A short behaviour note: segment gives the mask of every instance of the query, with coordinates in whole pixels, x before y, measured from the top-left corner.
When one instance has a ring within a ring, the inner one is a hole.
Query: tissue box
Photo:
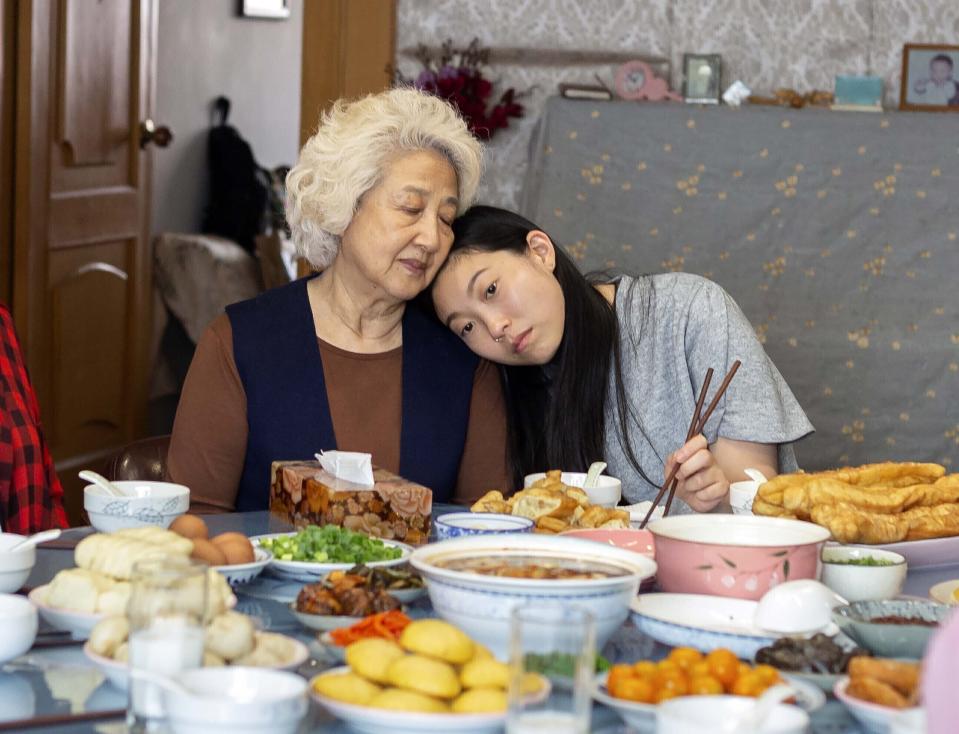
[[[272,464],[269,510],[297,527],[332,524],[384,538],[397,540],[415,545],[428,542],[432,504],[432,490],[380,468],[373,468],[374,485],[372,489],[339,479],[323,470],[318,461],[279,461]]]

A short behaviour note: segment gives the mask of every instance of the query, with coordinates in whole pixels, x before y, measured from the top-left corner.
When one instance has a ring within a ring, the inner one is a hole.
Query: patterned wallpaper
[[[791,87],[802,92],[815,88],[832,90],[835,74],[873,73],[885,79],[887,107],[898,105],[902,43],[907,42],[959,42],[959,3],[954,0],[626,0],[485,0],[398,0],[397,49],[410,47],[422,42],[437,43],[447,38],[464,44],[475,36],[485,45],[628,51],[666,56],[672,60],[671,84],[678,88],[682,52],[719,53],[723,56],[724,86],[740,78],[757,93],[768,93],[778,87]],[[480,196],[489,203],[517,207],[524,179],[530,135],[547,97],[554,95],[559,81],[592,81],[595,72],[610,81],[613,66],[547,67],[504,65],[491,69],[494,78],[518,89],[533,89],[526,101],[528,115],[498,134],[490,144],[488,170]],[[397,65],[406,75],[416,75],[417,62],[400,57]]]

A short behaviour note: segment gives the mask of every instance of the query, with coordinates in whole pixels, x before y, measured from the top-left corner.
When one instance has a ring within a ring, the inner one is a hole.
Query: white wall
[[[290,0],[291,16],[283,21],[239,18],[237,0],[159,0],[156,121],[171,128],[176,139],[167,149],[155,152],[154,162],[152,231],[198,232],[207,198],[206,139],[210,124],[212,100],[223,93],[233,102],[229,120],[249,143],[259,164],[271,168],[282,163],[293,165],[298,154],[303,13],[303,0]]]

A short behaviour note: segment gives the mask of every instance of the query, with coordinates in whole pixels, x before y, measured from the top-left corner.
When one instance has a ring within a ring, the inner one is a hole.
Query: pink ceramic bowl
[[[818,579],[821,567],[820,552],[830,535],[829,531],[819,525],[790,519],[744,515],[697,514],[673,516],[651,522],[647,527],[654,535],[659,587],[666,592],[705,594],[758,600],[771,588],[782,582],[800,579]]]
[[[603,528],[587,529],[580,528],[564,531],[562,535],[589,540],[640,553],[652,558],[654,557],[654,539],[652,533],[648,530],[617,528]]]

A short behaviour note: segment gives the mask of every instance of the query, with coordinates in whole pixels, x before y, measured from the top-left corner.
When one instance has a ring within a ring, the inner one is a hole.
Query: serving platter
[[[503,731],[507,713],[467,714],[410,712],[375,708],[345,703],[318,693],[313,686],[314,677],[310,684],[311,696],[334,716],[348,724],[353,730],[366,734],[422,734],[434,732],[445,734],[452,732],[459,734],[498,734]],[[342,666],[325,671],[319,675],[339,674],[351,672],[349,666]]]
[[[28,594],[28,599],[37,609],[42,619],[55,628],[69,632],[74,640],[87,640],[94,626],[108,615],[104,613],[87,613],[49,606],[46,601],[49,584],[34,587]]]
[[[910,569],[955,564],[959,554],[959,535],[947,537],[873,545],[863,545],[864,548],[878,548],[898,553],[905,557]]]
[[[331,572],[337,570],[346,571],[358,564],[353,562],[341,563],[294,561],[282,560],[272,557],[266,568],[270,574],[281,578],[308,583],[312,583],[323,579]],[[389,560],[365,562],[366,567],[387,567],[405,564],[413,551],[413,547],[398,541],[382,539],[384,545],[399,548],[402,555],[398,558]],[[286,532],[254,536],[250,538],[255,548],[260,548],[261,540],[295,536],[297,532]]]
[[[624,700],[611,695],[606,686],[608,673],[604,672],[596,676],[592,696],[597,701],[615,710],[623,719],[627,725],[640,734],[656,732],[656,713],[657,705]],[[816,711],[826,703],[826,695],[819,687],[801,679],[792,674],[781,674],[784,681],[793,687],[796,692],[796,705],[809,713]]]
[[[773,644],[782,634],[757,627],[753,622],[758,603],[750,600],[694,594],[652,593],[636,597],[631,604],[633,621],[643,633],[664,644],[671,646],[691,646],[705,653],[719,647],[726,647],[742,659],[753,659],[760,648]],[[835,636],[839,630],[835,624],[831,623],[820,631],[829,636]]]

